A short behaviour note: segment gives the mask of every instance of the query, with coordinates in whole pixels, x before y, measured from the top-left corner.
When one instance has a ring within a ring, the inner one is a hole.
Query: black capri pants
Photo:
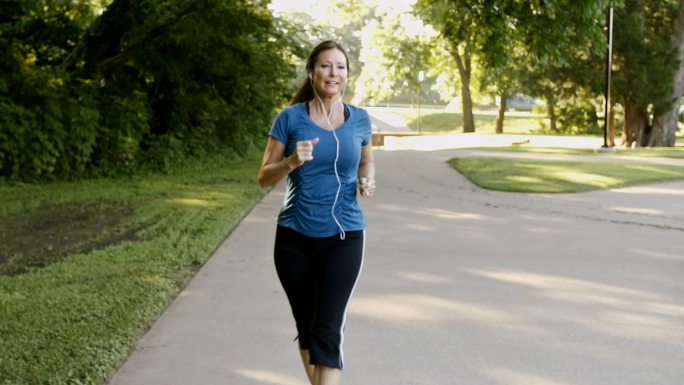
[[[321,238],[310,237],[283,226],[277,227],[274,256],[277,273],[289,301],[297,327],[299,347],[310,352],[310,364],[343,369],[343,335],[347,308],[361,271],[365,244],[364,231],[352,231],[346,232],[345,240],[341,240],[339,235]]]

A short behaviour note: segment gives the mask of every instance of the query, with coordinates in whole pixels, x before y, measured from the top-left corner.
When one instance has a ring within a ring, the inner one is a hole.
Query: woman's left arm
[[[370,196],[374,195],[375,187],[375,169],[371,143],[369,143],[362,147],[361,158],[359,163],[358,178],[359,190],[362,196]]]

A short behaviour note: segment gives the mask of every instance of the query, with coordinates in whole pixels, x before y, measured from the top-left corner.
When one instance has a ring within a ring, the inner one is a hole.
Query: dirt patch
[[[134,212],[132,207],[116,203],[83,203],[79,204],[66,204],[46,206],[26,213],[13,214],[0,218],[0,275],[16,275],[24,273],[30,269],[44,267],[59,260],[65,255],[77,252],[86,252],[103,248],[128,239],[134,239],[137,232],[142,226],[126,226],[127,219],[131,218]]]

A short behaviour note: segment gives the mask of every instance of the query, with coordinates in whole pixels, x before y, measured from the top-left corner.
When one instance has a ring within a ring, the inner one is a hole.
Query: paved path
[[[387,109],[370,107],[365,109],[369,112],[374,132],[411,132],[411,130],[408,126],[404,118],[399,114],[387,111]]]
[[[455,150],[434,151],[376,151],[378,196],[361,201],[369,221],[367,255],[363,275],[350,309],[346,337],[346,369],[342,383],[350,385],[683,385],[684,373],[684,181],[577,194],[516,194],[480,190],[445,164]],[[275,219],[282,197],[282,188],[276,188],[246,217],[138,345],[132,355],[111,381],[111,385],[306,385],[294,342],[294,327],[284,293],[278,283],[272,261]]]

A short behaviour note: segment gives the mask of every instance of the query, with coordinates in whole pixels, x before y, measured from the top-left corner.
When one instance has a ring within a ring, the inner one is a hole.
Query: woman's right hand
[[[314,146],[321,140],[317,137],[310,140],[304,141],[298,141],[296,144],[296,149],[288,159],[295,167],[299,167],[307,161],[313,160],[313,152]]]

